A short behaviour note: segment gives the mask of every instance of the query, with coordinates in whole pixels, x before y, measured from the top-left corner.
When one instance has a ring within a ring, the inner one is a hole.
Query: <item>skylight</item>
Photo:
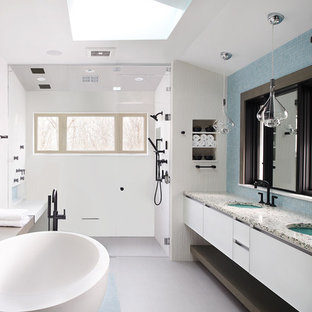
[[[188,7],[192,0],[87,0],[67,0],[72,34],[73,40],[81,41],[112,40],[164,40],[168,38]]]

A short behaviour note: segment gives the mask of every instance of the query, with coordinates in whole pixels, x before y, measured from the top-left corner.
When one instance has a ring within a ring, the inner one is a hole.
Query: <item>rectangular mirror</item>
[[[257,120],[256,115],[259,108],[267,101],[269,88],[268,84],[253,89],[241,94],[241,143],[240,184],[253,184],[256,179],[266,180],[276,189],[312,196],[312,179],[311,175],[312,159],[312,136],[311,132],[312,126],[312,66],[302,70],[281,78],[276,81],[276,97],[286,109],[288,113],[288,118],[275,128],[269,128],[265,126]]]
[[[277,98],[283,105],[286,109],[288,113],[288,119],[280,126],[273,129],[273,162],[272,183],[273,187],[292,191],[296,192],[297,160],[297,89],[283,95],[278,96]]]

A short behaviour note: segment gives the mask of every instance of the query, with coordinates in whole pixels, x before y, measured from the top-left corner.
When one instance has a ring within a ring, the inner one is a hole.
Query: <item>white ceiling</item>
[[[113,91],[113,87],[121,87],[121,91],[133,91],[137,92],[148,91],[155,91],[161,79],[164,75],[168,67],[163,65],[161,66],[156,65],[150,66],[124,65],[120,66],[106,65],[98,65],[94,66],[88,65],[41,65],[10,65],[24,87],[26,91],[40,91],[39,84],[50,84],[52,91]],[[32,74],[31,68],[44,68],[45,74]],[[39,77],[44,77],[46,80],[40,83],[37,79]],[[85,71],[90,69],[95,72],[90,73]],[[142,81],[135,81],[138,77],[142,78]],[[95,82],[90,79],[87,78],[97,78]],[[83,82],[83,78],[88,81]]]
[[[219,56],[220,51],[226,50],[233,53],[233,57],[226,65],[228,74],[240,69],[270,51],[271,26],[265,19],[269,12],[276,11],[285,15],[285,21],[276,27],[276,47],[281,45],[312,28],[312,0],[193,0],[190,6],[171,35],[168,40],[142,41],[106,41],[102,42],[72,41],[66,0],[0,0],[0,55],[11,64],[116,64],[128,63],[141,64],[169,63],[174,60],[178,59],[218,72],[222,72],[222,62]],[[116,47],[115,53],[111,58],[101,60],[87,57],[86,47]],[[47,50],[61,50],[63,55],[57,56],[47,55]]]

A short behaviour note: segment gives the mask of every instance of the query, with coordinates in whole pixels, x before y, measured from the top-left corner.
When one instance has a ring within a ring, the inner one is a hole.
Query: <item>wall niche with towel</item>
[[[217,146],[215,129],[213,127],[214,119],[206,119],[204,120],[192,120],[192,160],[199,162],[211,162],[216,161],[216,148]]]

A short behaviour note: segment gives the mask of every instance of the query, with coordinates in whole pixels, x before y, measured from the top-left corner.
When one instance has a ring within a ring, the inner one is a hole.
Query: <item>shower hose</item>
[[[154,203],[157,207],[158,206],[161,204],[162,200],[162,192],[161,181],[156,181],[156,185],[154,197]],[[159,199],[157,202],[157,194],[159,191]]]

